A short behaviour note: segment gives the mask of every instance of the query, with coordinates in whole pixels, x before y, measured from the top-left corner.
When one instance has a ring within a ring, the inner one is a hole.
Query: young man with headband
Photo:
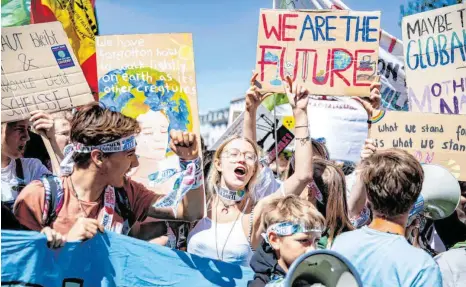
[[[68,241],[83,240],[91,238],[99,231],[109,230],[127,235],[133,223],[144,220],[148,216],[161,219],[178,219],[192,222],[202,217],[204,210],[203,176],[198,155],[198,146],[195,134],[172,130],[170,148],[180,157],[180,170],[173,190],[165,196],[153,192],[125,176],[129,170],[139,165],[135,150],[136,144],[135,135],[141,131],[137,121],[121,114],[101,107],[97,102],[83,107],[75,114],[71,124],[71,144],[65,148],[65,158],[62,163],[62,178],[50,177],[28,184],[18,198],[14,207],[15,214],[22,225],[37,231],[47,226],[64,235]]]
[[[405,238],[405,231],[410,211],[417,199],[421,191],[424,179],[424,173],[420,164],[412,155],[405,151],[397,149],[389,149],[382,151],[377,151],[361,161],[358,174],[362,187],[361,192],[366,193],[369,205],[373,214],[373,219],[369,226],[365,226],[357,230],[346,232],[337,237],[331,249],[340,253],[353,263],[365,286],[422,286],[439,287],[443,285],[439,268],[433,259],[424,250],[411,246]]]
[[[283,198],[278,198],[268,203],[264,209],[262,221],[262,227],[266,232],[258,250],[254,254],[250,264],[255,273],[254,280],[248,282],[248,287],[260,287],[268,285],[266,284],[278,283],[284,279],[292,263],[300,256],[308,251],[317,250],[317,243],[325,226],[325,219],[311,203],[294,195],[290,195]]]

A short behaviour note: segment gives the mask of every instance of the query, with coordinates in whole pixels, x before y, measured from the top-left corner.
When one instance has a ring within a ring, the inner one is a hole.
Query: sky
[[[199,112],[203,114],[214,110],[228,107],[231,100],[243,97],[248,86],[255,64],[259,12],[260,8],[272,8],[273,0],[138,0],[97,0],[96,8],[100,35],[124,34],[167,33],[192,33],[193,37]],[[382,12],[381,23],[382,29],[401,39],[401,29],[398,24],[401,4],[405,4],[408,0],[342,0],[345,4],[354,10],[365,11],[374,11],[378,10]]]

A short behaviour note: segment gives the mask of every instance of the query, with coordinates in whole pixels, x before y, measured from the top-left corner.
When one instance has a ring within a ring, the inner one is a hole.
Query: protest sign
[[[371,136],[374,140],[378,149],[397,148],[403,149],[414,155],[421,163],[429,163],[442,165],[450,171],[459,180],[466,180],[466,115],[447,115],[409,112],[383,111],[372,118]]]
[[[386,32],[385,30],[381,30],[379,45],[378,71],[381,76],[381,89],[382,105],[384,109],[391,110],[409,110],[405,81],[403,44],[400,40]],[[337,0],[303,1],[295,0],[274,0],[274,8],[283,9],[322,9],[351,10],[343,1]]]
[[[267,158],[270,164],[275,160],[277,152],[280,153],[294,140],[294,134],[285,126],[282,118],[278,117],[274,120],[273,114],[268,111],[263,105],[259,105],[256,115],[256,134],[258,146],[267,154]],[[242,135],[244,122],[244,113],[243,111],[227,129],[225,132],[209,150],[217,150],[220,145],[227,139],[233,135]],[[276,131],[277,141],[275,141],[275,129]]]
[[[100,102],[109,108],[136,119],[140,122],[142,130],[137,139],[138,145],[136,149],[140,164],[131,174],[132,178],[155,190],[157,186],[151,179],[156,172],[171,169],[178,169],[178,159],[169,148],[169,134],[171,129],[195,132],[200,140],[200,128],[197,101],[193,47],[191,34],[137,34],[135,35],[96,36],[97,60]]]
[[[90,89],[83,74],[60,22],[48,23],[14,27],[2,28],[1,42],[2,46],[2,84],[1,107],[2,123],[28,119],[32,110],[43,110],[49,113],[64,110],[69,110],[73,108],[93,101]]]
[[[99,233],[93,238],[84,242],[67,242],[64,247],[57,250],[53,250],[47,247],[45,235],[29,231],[1,231],[1,276],[2,286],[24,286],[47,287],[55,286],[74,287],[107,286],[169,286],[173,287],[184,286],[196,287],[213,286],[247,286],[247,281],[253,278],[254,272],[249,268],[193,255],[110,232]]]
[[[265,91],[274,92],[283,92],[283,85],[286,76],[290,76],[294,81],[309,89],[312,94],[348,96],[366,96],[370,94],[369,87],[377,72],[378,44],[380,21],[380,12],[358,12],[338,10],[334,11],[294,11],[262,9],[260,12],[256,58],[256,70],[259,74],[258,80],[261,88]]]
[[[405,65],[410,111],[420,112],[450,114],[466,114],[466,19],[466,3],[464,3],[409,16],[403,18],[402,25],[405,54]]]

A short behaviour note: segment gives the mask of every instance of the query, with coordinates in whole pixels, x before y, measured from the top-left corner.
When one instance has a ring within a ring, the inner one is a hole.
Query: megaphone
[[[452,214],[460,203],[461,192],[461,188],[457,180],[448,170],[441,166],[433,164],[423,164],[422,167],[424,171],[424,180],[421,193],[409,214],[409,218],[408,222],[409,224],[416,215],[422,212],[426,217],[433,220],[437,220],[445,218]]]
[[[362,287],[363,285],[360,277],[353,265],[344,257],[334,251],[328,250],[317,250],[301,255],[291,266],[285,278],[284,286],[289,287],[319,286],[332,287]]]

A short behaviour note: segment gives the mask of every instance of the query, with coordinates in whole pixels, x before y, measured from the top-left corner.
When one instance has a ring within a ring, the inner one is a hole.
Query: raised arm
[[[167,207],[160,206],[160,201],[164,198],[154,201],[148,212],[148,216],[159,219],[173,219],[187,221],[194,221],[203,217],[205,208],[205,197],[203,179],[203,174],[201,162],[199,155],[199,146],[196,134],[188,132],[177,131],[171,130],[170,135],[171,139],[170,143],[170,147],[173,152],[177,154],[186,169],[183,172],[184,177],[179,183],[179,185],[175,184],[174,190],[178,190],[182,193],[185,189],[187,192],[182,199],[176,210],[176,214],[172,211],[171,205]]]
[[[281,188],[283,192],[278,191],[264,198],[258,202],[254,209],[251,241],[254,248],[260,243],[262,230],[261,223],[261,216],[264,207],[267,203],[276,198],[291,194],[300,195],[306,186],[313,178],[312,153],[312,148],[310,132],[308,122],[307,108],[309,99],[308,98],[309,94],[308,90],[294,83],[287,77],[286,91],[290,105],[292,106],[293,113],[295,120],[295,134],[296,148],[295,152],[296,158],[296,166],[295,173],[286,180]]]
[[[257,142],[256,135],[256,117],[257,109],[263,99],[272,94],[273,93],[269,93],[261,94],[256,84],[256,79],[259,73],[255,73],[252,77],[250,81],[250,88],[247,90],[245,98],[246,101],[245,106],[244,120],[243,127],[243,137],[247,138],[254,142]]]
[[[359,177],[359,169],[355,169],[355,175],[354,173],[355,179],[354,183],[351,189],[350,195],[348,199],[348,215],[351,219],[355,219],[359,217],[363,210],[366,204],[367,195],[365,191],[364,186]],[[365,159],[371,155],[377,150],[373,143],[373,140],[367,138],[361,153],[361,159]]]
[[[299,196],[306,186],[313,178],[312,153],[311,134],[308,121],[308,116],[307,112],[309,91],[303,87],[292,82],[288,76],[287,78],[288,84],[286,88],[287,97],[292,108],[295,121],[295,166],[296,166],[294,174],[287,179],[284,183],[284,191],[285,195],[294,194]],[[279,197],[283,195],[278,192]]]
[[[359,172],[357,168],[354,173],[355,179],[354,183],[351,189],[350,195],[348,199],[348,210],[349,216],[352,220],[358,218],[362,214],[363,210],[366,205],[367,196],[363,187],[363,183],[359,180]],[[380,78],[381,77],[377,77],[375,81],[371,84],[370,88],[371,94],[369,98],[362,99],[357,97],[353,98],[361,104],[366,111],[368,116],[368,120],[370,120],[375,112],[380,108],[381,102],[380,88],[381,86],[379,82]],[[376,151],[376,147],[371,139],[367,139],[363,148],[361,152],[361,159],[366,158],[372,154]],[[368,121],[369,136],[370,138],[370,131],[371,125],[370,121]]]

